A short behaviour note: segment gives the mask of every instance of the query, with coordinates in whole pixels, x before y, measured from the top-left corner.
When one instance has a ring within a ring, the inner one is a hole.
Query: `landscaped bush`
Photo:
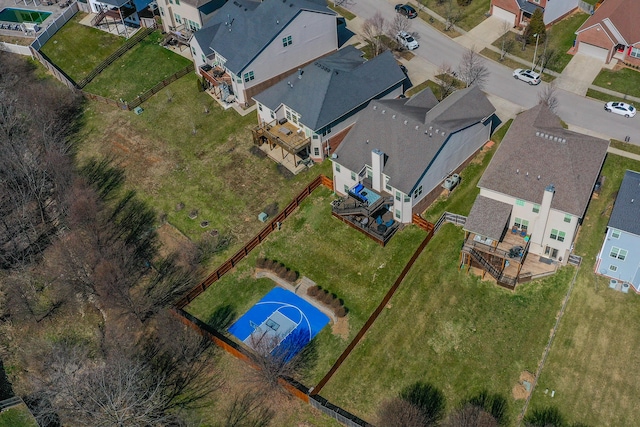
[[[323,298],[323,302],[328,305],[331,306],[334,300],[335,300],[335,296],[332,294],[327,292],[324,296]]]
[[[290,270],[287,272],[286,279],[287,280],[292,283],[296,281],[298,278],[298,274],[297,272],[293,270]]]
[[[334,310],[335,315],[339,318],[342,318],[346,316],[347,312],[345,307],[344,306],[340,306]]]
[[[263,257],[259,257],[256,261],[256,267],[261,268],[265,268],[266,265],[269,260]]]
[[[274,268],[277,264],[274,260],[266,259],[265,261],[264,268],[266,269],[273,270]]]
[[[289,269],[283,266],[281,267],[284,267],[280,269],[278,273],[279,277],[283,279],[287,279],[289,271],[290,271]]]
[[[275,265],[273,269],[276,274],[280,277],[283,277],[283,274],[286,274],[286,267],[281,263],[279,263]]]
[[[335,309],[342,306],[342,301],[340,299],[336,297],[331,303],[331,307]]]

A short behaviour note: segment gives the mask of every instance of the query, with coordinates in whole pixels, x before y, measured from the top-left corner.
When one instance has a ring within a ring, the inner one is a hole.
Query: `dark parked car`
[[[408,18],[413,18],[417,17],[417,13],[415,9],[411,6],[407,4],[397,4],[395,7],[396,12]]]

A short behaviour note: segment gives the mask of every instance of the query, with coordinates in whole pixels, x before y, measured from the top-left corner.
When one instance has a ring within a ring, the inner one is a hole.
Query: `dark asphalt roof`
[[[533,14],[538,8],[544,11],[544,10],[545,9],[540,6],[530,2],[526,0],[517,0],[518,5],[520,9],[528,13]]]
[[[620,187],[611,215],[608,226],[620,230],[640,236],[640,173],[631,170],[627,170]]]
[[[559,117],[554,114],[541,104],[520,114],[516,117],[477,186],[541,205],[545,188],[552,183],[556,190],[550,207],[582,218],[585,211],[606,155],[609,142],[605,140],[567,130],[562,127]]]
[[[512,209],[512,205],[493,199],[478,195],[467,218],[466,222],[463,228],[468,231],[499,241],[510,217]]]
[[[371,151],[376,148],[388,155],[383,172],[390,177],[389,184],[407,194],[411,193],[418,180],[429,167],[450,135],[478,122],[494,113],[495,109],[478,88],[472,87],[456,92],[432,108],[415,105],[430,105],[435,98],[429,89],[423,91],[410,99],[374,100],[361,112],[357,122],[337,149],[338,162],[353,171],[358,171],[371,161]]]
[[[318,0],[265,0],[261,2],[250,0],[229,0],[204,26],[201,30],[195,33],[196,39],[207,56],[212,48],[226,59],[225,67],[235,74],[240,74],[251,61],[303,10],[307,10],[332,15],[337,15],[327,7],[325,2]]]
[[[363,52],[350,45],[332,54],[319,59],[303,68],[301,75],[297,73],[283,80],[255,96],[255,100],[274,111],[283,104],[300,114],[302,123],[311,129],[317,131],[374,98],[378,97],[391,88],[399,86],[407,78],[399,67],[392,53],[388,51],[368,61],[362,57]]]

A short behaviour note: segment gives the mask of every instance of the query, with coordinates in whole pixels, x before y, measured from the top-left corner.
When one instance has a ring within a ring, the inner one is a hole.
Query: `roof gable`
[[[616,41],[628,45],[632,45],[640,42],[640,27],[637,23],[637,17],[640,16],[640,2],[636,0],[607,0],[600,5],[595,11],[593,15],[588,18],[576,32],[577,34],[590,28],[599,23],[604,27],[615,37],[618,35],[622,38]]]
[[[511,126],[478,184],[479,187],[484,188],[534,203],[541,204],[544,191],[549,184],[553,184],[556,190],[551,207],[557,210],[582,217],[590,199],[593,187],[603,164],[609,143],[604,140],[564,129],[561,125],[560,119],[545,106],[540,104],[518,115]]]
[[[389,184],[407,194],[409,194],[452,134],[468,127],[470,122],[438,120],[451,114],[450,110],[454,109],[475,111],[475,117],[487,117],[494,113],[495,109],[480,90],[474,87],[455,92],[451,102],[446,102],[449,98],[432,108],[412,105],[411,99],[373,100],[366,109],[361,112],[357,122],[336,150],[339,163],[353,171],[360,171],[364,165],[370,163],[372,150],[377,148],[385,153],[387,160],[384,166],[384,174],[390,177]],[[436,111],[435,120],[430,119],[430,112],[441,106],[444,111]],[[434,95],[422,94],[416,95],[428,99]]]
[[[609,222],[608,227],[624,231],[640,236],[640,173],[633,171],[627,170],[620,187],[611,215]]]
[[[234,73],[238,74],[267,46],[282,32],[293,19],[303,11],[308,11],[330,15],[336,15],[323,3],[316,0],[265,0],[261,2],[250,0],[229,0],[195,35],[198,42],[207,55],[214,50],[227,60],[225,67]],[[202,30],[203,34],[198,35]]]
[[[391,52],[386,52],[368,61],[362,57],[362,52],[352,46],[347,46],[335,53],[317,60],[303,68],[299,73],[277,83],[254,97],[255,100],[273,110],[284,104],[301,115],[300,121],[312,130],[317,131],[374,98],[380,96],[389,89],[402,83],[406,77],[397,64]]]

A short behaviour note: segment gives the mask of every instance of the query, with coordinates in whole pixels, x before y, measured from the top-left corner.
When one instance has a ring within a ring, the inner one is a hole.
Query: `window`
[[[345,184],[344,187],[344,192],[347,193],[349,192],[349,186]]]
[[[176,22],[181,24],[182,22],[180,15],[176,14],[174,14]]]
[[[337,172],[339,173],[341,170],[340,165],[336,163],[335,166],[336,173]]]
[[[610,253],[610,257],[619,259],[623,261],[625,260],[628,253],[628,251],[617,247],[612,247]]]
[[[615,239],[617,239],[619,238],[621,234],[620,230],[612,229],[611,233],[611,237]]]
[[[253,80],[254,80],[254,72],[252,71],[249,72],[244,74],[243,78],[245,83],[250,81]]]
[[[395,194],[395,200],[400,201],[401,201],[401,193],[398,191],[396,191]]]
[[[258,107],[259,111],[263,111],[263,107],[262,104],[258,103]]]
[[[559,231],[558,234],[557,240],[560,242],[564,242],[566,235],[566,233],[562,231]]]
[[[525,205],[525,201],[520,199],[516,199],[516,205],[519,206],[523,206]]]
[[[180,0],[175,0],[175,4],[178,5],[180,5]]]
[[[173,4],[173,1],[171,0],[168,1],[170,2],[168,3]]]
[[[161,6],[160,9],[159,7],[161,16],[164,16],[165,15],[164,10]]]
[[[571,223],[572,217],[570,214],[565,214],[564,218],[564,222],[569,223]]]
[[[399,219],[401,218],[401,211],[397,209],[395,211],[395,217]]]
[[[617,266],[615,265],[610,265],[609,268],[610,271],[615,272],[617,271]]]
[[[535,213],[539,213],[540,209],[540,205],[536,204],[534,204],[532,210]]]
[[[316,134],[314,134],[312,138],[314,139],[318,139],[320,137]]]
[[[356,174],[355,172],[351,172],[351,179],[352,181],[356,181]]]
[[[392,188],[389,183],[389,180],[387,180],[385,184],[385,190],[390,193],[392,192]]]
[[[556,240],[558,236],[558,230],[554,229],[551,230],[550,238],[554,240]]]
[[[291,120],[291,114],[290,110],[286,109],[285,111],[286,117],[288,120]]]
[[[414,190],[413,197],[416,198],[422,194],[423,188],[421,184],[415,191]]]
[[[204,54],[202,54],[201,57],[203,62],[206,62],[206,58]]]
[[[640,58],[640,48],[638,48],[632,47],[631,51],[629,55],[632,57],[636,58]]]
[[[319,149],[318,147],[314,147],[314,154],[315,156],[319,156]]]
[[[287,36],[282,39],[283,45],[283,47],[286,47],[292,44],[292,36]]]
[[[270,117],[273,119],[275,119],[275,116],[273,111],[270,112]]]
[[[526,232],[528,228],[529,221],[519,218],[516,217],[514,220],[514,226],[517,228],[521,229],[521,230]]]

